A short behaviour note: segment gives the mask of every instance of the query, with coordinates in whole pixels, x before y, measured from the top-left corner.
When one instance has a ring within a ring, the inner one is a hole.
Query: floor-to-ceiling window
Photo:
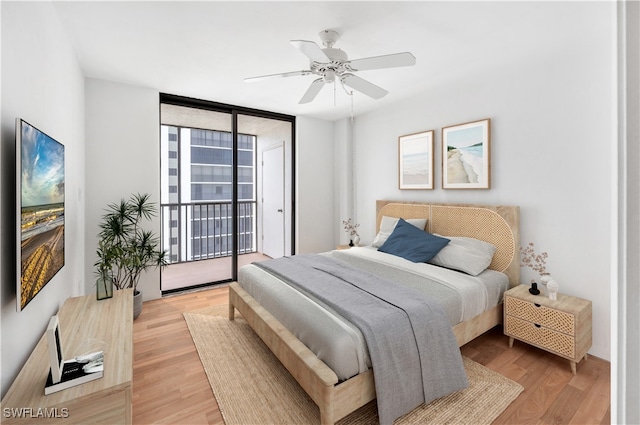
[[[282,216],[283,228],[270,238],[281,237],[287,242],[282,254],[293,254],[293,179],[294,121],[293,117],[168,95],[161,95],[161,183],[162,245],[169,255],[170,265],[162,271],[161,290],[165,293],[215,283],[235,280],[238,268],[243,264],[267,258],[263,253],[265,226],[278,227],[263,221],[264,205],[271,205],[274,198],[282,197],[289,202],[277,209]],[[264,166],[263,151],[271,149],[275,142],[290,160],[280,164],[281,169],[264,174],[263,170],[272,168]],[[285,194],[262,190],[263,181],[271,181],[274,174],[288,180],[281,188]],[[272,215],[270,206],[267,212]]]

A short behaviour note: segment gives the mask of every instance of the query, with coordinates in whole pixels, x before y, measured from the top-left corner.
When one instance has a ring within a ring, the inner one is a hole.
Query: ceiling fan
[[[324,85],[339,82],[372,98],[377,99],[384,97],[389,92],[364,79],[353,74],[358,71],[407,66],[415,65],[416,59],[411,53],[407,52],[350,60],[344,51],[333,47],[339,37],[338,32],[331,30],[323,30],[318,34],[325,48],[320,48],[317,44],[311,41],[299,40],[291,40],[290,43],[310,59],[310,69],[248,78],[243,81],[250,82],[277,77],[282,77],[314,75],[321,77],[313,81],[299,102],[301,104],[308,103],[314,100]]]

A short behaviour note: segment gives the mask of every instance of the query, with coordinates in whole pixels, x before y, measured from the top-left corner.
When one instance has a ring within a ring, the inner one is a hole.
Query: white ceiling
[[[294,115],[302,115],[332,120],[350,116],[352,101],[339,85],[334,93],[332,86],[325,86],[313,103],[300,106],[298,102],[315,76],[281,78],[249,83],[242,81],[246,77],[307,69],[309,60],[288,42],[293,39],[311,40],[321,45],[317,35],[322,29],[334,29],[342,36],[334,47],[341,48],[353,59],[409,51],[418,59],[415,67],[362,71],[357,74],[390,92],[378,101],[356,92],[353,97],[354,115],[421,93],[427,95],[430,88],[473,72],[489,70],[524,58],[542,56],[550,51],[565,50],[587,42],[598,34],[597,15],[589,2],[343,2],[339,1],[259,2],[182,1],[134,2],[54,1],[54,5],[76,51],[81,66],[86,76],[153,88],[162,92]]]

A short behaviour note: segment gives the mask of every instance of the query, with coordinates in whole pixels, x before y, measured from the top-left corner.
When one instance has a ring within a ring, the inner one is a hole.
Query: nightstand
[[[521,285],[504,292],[504,332],[509,338],[509,346],[513,347],[513,340],[516,339],[570,360],[571,372],[576,375],[576,364],[583,358],[587,358],[587,352],[592,346],[592,305],[591,301],[558,293],[557,301],[552,301],[547,296],[530,294],[528,285]]]

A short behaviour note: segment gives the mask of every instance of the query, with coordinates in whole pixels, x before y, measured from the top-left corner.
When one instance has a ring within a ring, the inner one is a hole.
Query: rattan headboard
[[[503,272],[509,277],[510,285],[515,286],[519,284],[520,280],[519,241],[519,206],[497,206],[454,204],[436,204],[414,203],[378,200],[376,204],[377,217],[376,226],[377,233],[383,216],[400,217],[405,219],[416,218],[427,218],[426,230],[431,233],[436,233],[446,236],[462,236],[475,238],[494,244],[497,248],[489,268],[495,270]]]

